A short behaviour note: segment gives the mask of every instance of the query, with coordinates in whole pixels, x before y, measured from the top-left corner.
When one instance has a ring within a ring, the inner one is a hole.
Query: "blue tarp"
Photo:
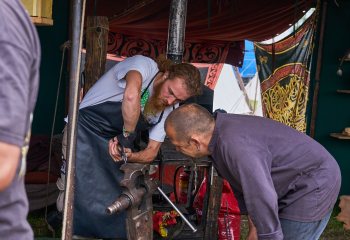
[[[256,71],[256,63],[254,50],[254,46],[253,42],[246,40],[245,41],[245,51],[244,60],[243,64],[241,68],[239,68],[239,72],[240,72],[243,78],[251,78],[255,75]]]

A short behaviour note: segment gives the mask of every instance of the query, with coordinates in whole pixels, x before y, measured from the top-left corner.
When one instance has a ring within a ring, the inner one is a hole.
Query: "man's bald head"
[[[173,129],[176,134],[175,138],[179,141],[186,141],[194,134],[203,135],[211,133],[212,129],[214,125],[214,119],[211,113],[204,108],[197,104],[191,103],[193,104],[185,104],[176,109],[170,113],[165,122],[165,131],[170,127]]]

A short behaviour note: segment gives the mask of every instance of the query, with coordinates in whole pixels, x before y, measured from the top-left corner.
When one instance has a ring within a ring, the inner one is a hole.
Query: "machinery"
[[[120,184],[124,189],[123,192],[115,202],[106,209],[107,214],[112,214],[127,210],[127,217],[126,221],[127,233],[128,240],[149,240],[153,239],[152,216],[153,211],[152,204],[152,194],[156,188],[156,184],[150,179],[148,174],[149,170],[149,165],[134,163],[125,163],[120,168],[124,173],[124,178]]]
[[[121,166],[121,169],[124,173],[124,178],[120,184],[124,189],[123,192],[113,204],[106,208],[106,213],[111,214],[118,213],[125,210],[127,211],[127,217],[126,221],[127,231],[127,236],[129,240],[153,240],[152,214],[153,212],[152,201],[152,194],[157,189],[158,191],[178,213],[183,220],[190,228],[194,232],[198,231],[186,218],[176,206],[171,201],[167,196],[148,175],[149,169],[149,165],[134,163],[126,163]]]
[[[159,187],[156,181],[149,178],[149,165],[134,163],[126,163],[121,166],[121,169],[124,173],[124,178],[120,184],[123,188],[123,192],[113,204],[106,208],[107,214],[117,214],[122,211],[127,211],[127,217],[126,221],[127,231],[127,236],[129,240],[150,240],[157,239],[153,232],[153,206],[156,210],[159,205],[152,203],[152,196],[157,191],[164,200],[162,206],[167,211],[174,209],[181,218],[180,221],[181,226],[179,231],[169,239],[192,239],[202,239],[213,240],[217,239],[217,218],[220,206],[217,202],[221,200],[222,180],[218,175],[208,159],[196,159],[196,163],[191,159],[177,152],[172,144],[167,140],[162,144],[161,151],[161,156],[159,156],[160,161],[156,160],[153,164],[159,164],[160,174],[160,181],[162,178],[164,164],[171,164],[179,166],[196,164],[198,166],[206,168],[207,176],[209,180],[207,184],[207,192],[204,199],[202,219],[198,222],[195,218],[195,212],[191,212],[188,206],[176,205],[169,199],[162,189],[164,187]],[[189,183],[191,189],[192,181],[193,176],[190,176]],[[193,171],[189,174],[193,175]],[[190,195],[192,191],[188,191]]]

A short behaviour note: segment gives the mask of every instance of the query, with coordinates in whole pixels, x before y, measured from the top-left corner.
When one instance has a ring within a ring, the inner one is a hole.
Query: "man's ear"
[[[190,145],[193,145],[198,151],[200,148],[201,143],[199,138],[195,135],[191,136],[191,137],[189,141]]]
[[[169,71],[166,71],[164,72],[162,78],[163,76],[163,80],[166,80],[169,76]]]

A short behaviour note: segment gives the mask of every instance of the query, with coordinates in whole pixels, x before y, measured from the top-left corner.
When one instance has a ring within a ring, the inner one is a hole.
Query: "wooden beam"
[[[107,52],[108,40],[109,25],[108,18],[103,16],[87,16],[86,35],[86,48],[85,75],[84,94],[88,91],[95,82],[103,75],[105,71],[106,57]]]
[[[23,6],[27,9],[28,13],[30,16],[33,23],[38,26],[51,26],[53,25],[52,14],[52,6],[53,0],[22,0]]]
[[[52,26],[53,24],[53,19],[38,17],[31,17],[32,22],[36,25],[39,26]]]

